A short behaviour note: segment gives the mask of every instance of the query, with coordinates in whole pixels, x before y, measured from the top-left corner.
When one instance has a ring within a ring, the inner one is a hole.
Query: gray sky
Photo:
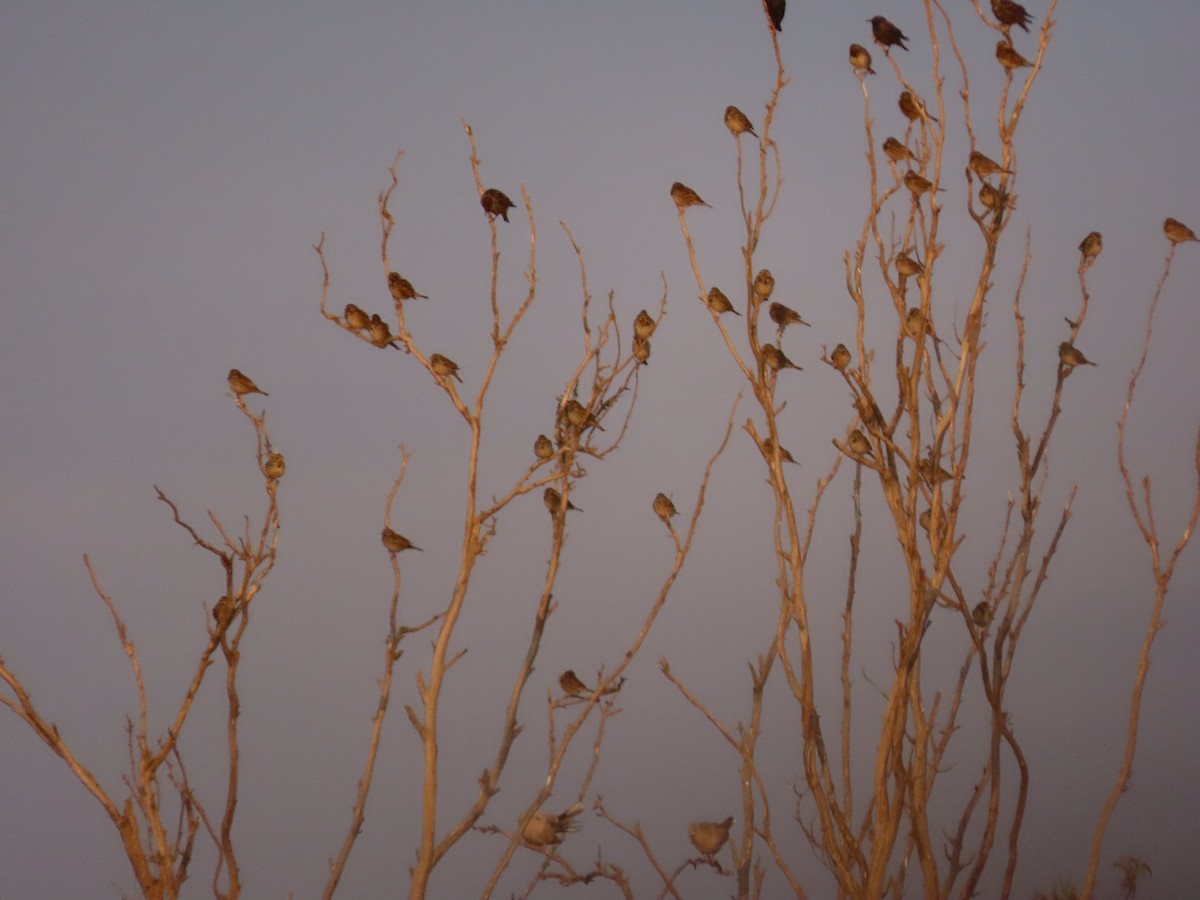
[[[410,322],[422,347],[457,359],[472,394],[487,354],[488,231],[474,192],[461,116],[476,130],[486,183],[533,199],[539,234],[540,299],[502,362],[487,419],[481,494],[501,493],[523,469],[578,353],[578,272],[560,218],[584,247],[593,295],[612,291],[626,321],[671,288],[630,436],[578,486],[556,613],[524,708],[527,731],[486,822],[509,826],[544,777],[544,692],[567,666],[587,676],[619,660],[670,565],[670,543],[648,506],[656,490],[671,492],[685,516],[740,382],[696,295],[667,187],[682,179],[715,206],[689,216],[706,280],[734,293],[741,269],[733,145],[720,116],[734,102],[758,124],[774,75],[768,35],[753,0],[440,3],[9,2],[0,9],[0,263],[4,276],[0,477],[0,651],[82,758],[115,793],[125,758],[123,716],[136,710],[128,665],[81,563],[85,551],[127,618],[163,728],[203,638],[203,608],[222,594],[219,574],[153,498],[157,484],[201,527],[210,508],[232,527],[262,509],[250,429],[226,395],[225,372],[237,365],[269,391],[268,424],[287,457],[281,559],[257,608],[243,668],[245,775],[239,829],[247,897],[315,896],[347,824],[380,670],[391,570],[377,537],[401,441],[414,455],[393,521],[427,552],[404,557],[405,611],[412,622],[444,604],[457,566],[466,434],[461,421],[412,360],[355,342],[317,314],[320,270],[311,246],[325,231],[335,310],[348,302],[387,312],[375,199],[402,147],[392,262],[432,299],[412,306]],[[1079,345],[1100,365],[1070,378],[1045,504],[1057,510],[1074,480],[1083,485],[1052,576],[1019,654],[1010,706],[1034,772],[1018,895],[1082,873],[1094,818],[1119,763],[1129,687],[1151,600],[1147,553],[1129,518],[1115,464],[1115,425],[1166,246],[1160,223],[1170,214],[1200,229],[1197,4],[1191,1],[1062,3],[1051,49],[1018,137],[1018,206],[1001,251],[983,368],[979,441],[968,477],[961,576],[978,592],[1013,481],[1011,296],[1027,228],[1035,250],[1024,302],[1032,327],[1027,426],[1045,417],[1063,319],[1078,306],[1077,243],[1092,228],[1104,232],[1105,252],[1090,271],[1091,311]],[[643,822],[666,861],[684,858],[688,820],[722,817],[738,807],[737,760],[656,671],[661,656],[731,724],[748,711],[747,661],[766,648],[775,610],[768,496],[757,451],[738,431],[715,473],[692,559],[626,686],[596,787],[617,816]],[[792,4],[781,39],[790,77],[776,123],[786,185],[756,258],[814,327],[786,346],[806,372],[785,374],[784,443],[804,465],[789,476],[804,508],[850,413],[819,348],[852,336],[841,256],[857,237],[867,205],[861,94],[844,56],[848,42],[869,43],[867,17],[883,11],[913,37],[904,71],[930,92],[929,40],[916,4]],[[1141,897],[1179,897],[1200,880],[1200,743],[1196,548],[1177,571],[1150,677],[1132,788],[1118,807],[1104,855],[1141,854],[1155,870]],[[94,801],[14,717],[0,715],[0,898],[118,896],[134,886],[114,831]],[[446,801],[452,817],[472,795],[526,637],[550,530],[538,495],[509,510],[477,575],[448,697]],[[1175,542],[1194,489],[1197,369],[1199,246],[1179,249],[1133,421],[1132,460],[1153,478],[1164,541]],[[401,662],[376,792],[343,888],[347,898],[403,894],[416,833],[416,742],[403,714],[428,645],[415,639]],[[863,574],[858,669],[863,750],[874,724],[869,682],[887,679],[897,599],[889,527],[876,486],[867,487],[867,533],[884,560]],[[820,659],[834,662],[846,566],[849,468],[843,466],[808,575]],[[996,154],[994,38],[964,2],[947,3],[972,69],[972,103],[982,149]],[[793,712],[778,685],[763,756],[785,821],[800,768]],[[217,678],[204,691],[183,744],[201,788],[220,785]],[[476,836],[435,884],[439,896],[475,895],[502,845]],[[946,55],[947,207],[962,209],[964,152],[957,69]],[[520,209],[501,231],[503,303],[512,310],[523,294],[528,220]],[[929,690],[960,664],[967,636],[942,612],[927,638]],[[587,814],[573,857],[584,865],[596,850],[645,877],[634,847]],[[945,282],[969,278],[979,239],[947,211]],[[942,787],[949,810],[980,769],[970,721]],[[877,137],[901,130],[892,77],[874,48],[880,76],[870,81]],[[787,833],[800,874],[819,892],[829,884],[794,827]],[[728,884],[689,873],[687,896],[727,896]],[[587,754],[583,746],[554,796],[568,799]],[[950,320],[956,298],[943,287],[934,307]],[[1099,897],[1115,896],[1115,871],[1106,865]],[[196,868],[190,896],[204,895],[209,872]]]

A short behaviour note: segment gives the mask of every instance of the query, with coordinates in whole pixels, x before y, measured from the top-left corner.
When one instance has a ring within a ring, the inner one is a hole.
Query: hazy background
[[[402,147],[391,262],[432,298],[409,307],[420,346],[457,359],[472,396],[487,358],[488,230],[473,187],[461,117],[477,132],[485,181],[517,199],[524,183],[537,215],[539,299],[502,362],[486,418],[481,496],[503,493],[524,468],[578,354],[579,275],[560,218],[584,247],[594,296],[613,291],[625,322],[671,287],[633,427],[620,452],[579,483],[554,615],[522,714],[527,727],[485,822],[509,827],[545,778],[544,693],[568,666],[587,678],[620,660],[670,565],[670,541],[648,507],[656,490],[671,492],[685,516],[741,383],[695,293],[668,186],[682,179],[715,206],[688,216],[707,283],[741,294],[734,142],[720,117],[735,102],[759,125],[774,73],[769,37],[757,0],[402,2],[97,3],[7,0],[0,7],[0,256],[3,271],[0,652],[92,771],[117,795],[126,758],[123,716],[137,712],[129,667],[81,562],[86,551],[126,618],[144,664],[159,734],[182,694],[222,575],[153,498],[160,485],[207,536],[207,509],[235,530],[264,507],[251,430],[226,394],[225,372],[237,365],[268,391],[268,427],[287,456],[281,553],[243,648],[243,798],[237,827],[246,897],[316,897],[347,826],[381,668],[391,570],[377,537],[401,441],[414,455],[392,522],[427,552],[403,557],[405,621],[421,621],[450,596],[461,533],[467,429],[413,360],[357,342],[317,314],[320,270],[311,246],[325,231],[334,305],[388,312],[375,199]],[[981,426],[966,485],[960,581],[978,593],[1013,483],[1011,295],[1027,227],[1035,253],[1023,299],[1031,328],[1026,427],[1044,420],[1057,347],[1078,304],[1077,243],[1092,228],[1104,232],[1106,250],[1088,275],[1093,306],[1078,345],[1100,365],[1073,374],[1051,461],[1042,540],[1073,481],[1083,485],[1049,582],[1018,655],[1010,708],[1034,774],[1017,896],[1083,873],[1094,818],[1119,764],[1132,675],[1151,597],[1146,549],[1130,520],[1115,466],[1115,425],[1166,246],[1160,223],[1170,214],[1200,229],[1200,67],[1194,59],[1200,7],[1190,0],[1136,4],[1063,2],[1053,44],[1019,132],[1018,207],[1001,253],[981,375]],[[595,787],[618,817],[641,821],[669,866],[688,855],[685,823],[738,811],[737,758],[656,672],[660,656],[731,726],[749,711],[748,661],[767,648],[777,605],[769,536],[771,508],[758,453],[740,431],[717,467],[692,558],[626,685]],[[787,183],[756,257],[815,328],[786,338],[785,349],[807,371],[782,375],[784,443],[804,466],[789,472],[798,507],[805,508],[849,419],[848,396],[819,353],[853,333],[842,262],[867,212],[862,98],[845,56],[848,42],[869,43],[868,16],[884,12],[912,37],[904,71],[920,91],[933,92],[925,14],[915,3],[794,3],[780,36],[790,79],[775,124]],[[1178,570],[1153,660],[1133,781],[1109,830],[1099,897],[1117,896],[1112,857],[1136,852],[1154,867],[1138,897],[1182,897],[1200,881],[1200,726],[1196,550]],[[492,755],[501,707],[527,638],[551,530],[537,494],[507,510],[476,576],[446,696],[443,823],[458,817]],[[0,899],[116,897],[135,888],[114,830],[92,798],[14,716],[0,714]],[[1173,545],[1194,494],[1200,246],[1180,248],[1135,413],[1134,466],[1153,475],[1161,534]],[[402,711],[429,656],[420,636],[401,659],[377,785],[341,894],[351,898],[405,895],[417,822],[417,743]],[[894,581],[895,543],[875,485],[866,484],[867,540],[879,555],[861,574],[856,669],[859,750],[868,755],[905,588]],[[849,467],[841,469],[807,573],[819,662],[834,662],[846,570]],[[765,728],[763,766],[775,789],[774,819],[814,897],[831,888],[789,817],[802,766],[795,722],[779,681]],[[960,45],[972,64],[972,102],[981,148],[997,157],[995,38],[964,0],[949,0]],[[213,671],[182,741],[194,781],[216,806],[221,782],[220,671]],[[639,897],[657,891],[632,843],[587,814],[565,851],[581,867],[603,853],[635,874]],[[503,843],[476,835],[435,879],[431,897],[476,896]],[[936,801],[944,826],[979,771],[981,721],[968,715]],[[965,148],[957,66],[942,46],[949,131],[943,202],[961,210]],[[967,647],[961,620],[939,611],[925,645],[929,690],[948,684]],[[520,209],[501,230],[503,306],[511,311],[523,296],[529,221]],[[944,284],[968,284],[981,239],[959,212],[945,215]],[[890,68],[873,47],[879,76],[870,80],[877,140],[903,130]],[[727,897],[730,884],[701,871],[680,880],[686,897]],[[552,801],[567,806],[588,753],[582,743]],[[517,890],[539,859],[521,852],[501,893]],[[196,859],[189,896],[208,894],[208,851]],[[934,298],[940,324],[962,311],[950,289]],[[834,682],[819,686],[832,732]],[[1018,32],[1017,48],[1032,57],[1035,39]],[[874,282],[875,311],[890,307]]]

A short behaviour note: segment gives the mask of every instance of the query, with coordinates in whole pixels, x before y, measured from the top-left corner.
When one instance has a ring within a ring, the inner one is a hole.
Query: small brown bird
[[[863,424],[870,428],[874,428],[882,425],[883,421],[882,413],[877,404],[872,401],[869,397],[864,396],[855,398],[854,406]]]
[[[539,847],[560,844],[565,834],[577,831],[579,826],[575,819],[583,808],[583,803],[577,803],[561,814],[555,815],[542,810],[536,811],[522,831],[522,838],[526,844]]]
[[[650,338],[656,329],[657,324],[645,309],[639,312],[634,321],[633,329],[636,340],[645,340]]]
[[[762,355],[765,366],[775,372],[785,368],[793,368],[802,372],[802,367],[794,363],[785,355],[781,349],[770,343],[762,344]]]
[[[845,371],[849,365],[852,358],[851,353],[843,343],[839,343],[832,352],[830,358],[831,364],[839,371]]]
[[[735,106],[731,105],[726,108],[724,115],[724,123],[731,133],[736,137],[743,133],[749,133],[756,138],[757,136],[753,126],[747,116],[739,109]]]
[[[410,282],[406,279],[402,277],[396,272],[390,272],[388,276],[388,283],[389,289],[394,299],[398,302],[413,298],[428,299],[427,295],[418,293]]]
[[[433,353],[429,359],[430,367],[434,373],[442,377],[453,377],[461,383],[464,383],[458,373],[459,368],[458,364],[446,357],[437,353]]]
[[[701,205],[711,208],[711,205],[702,200],[694,190],[680,182],[675,182],[672,186],[670,192],[672,198],[681,212],[691,206]]]
[[[557,490],[551,487],[547,487],[544,492],[543,497],[545,506],[551,513],[556,515],[562,507],[562,496]],[[567,509],[582,512],[582,509],[576,506],[569,500],[567,502]]]
[[[911,257],[905,252],[896,253],[895,261],[895,265],[899,274],[906,277],[919,276],[925,274],[925,267],[917,260]]]
[[[423,550],[413,544],[404,536],[385,526],[381,533],[381,541],[387,550],[394,555],[409,549]]]
[[[786,0],[766,0],[766,7],[773,29],[777,32],[781,32],[781,23],[786,11]]]
[[[578,677],[573,669],[568,669],[560,676],[559,683],[560,687],[565,694],[573,696],[581,694],[590,694],[593,692]]]
[[[286,469],[286,465],[284,457],[278,450],[273,450],[269,455],[264,467],[264,471],[268,478],[272,480],[279,480],[284,474]]]
[[[981,186],[979,194],[980,202],[988,209],[995,211],[1001,211],[1006,208],[1014,207],[1013,200],[1007,191],[993,187],[985,181]]]
[[[1004,168],[986,155],[979,151],[972,151],[969,157],[968,168],[982,179],[997,173],[1011,175],[1012,171]]]
[[[1096,364],[1087,359],[1082,352],[1069,342],[1063,341],[1059,347],[1059,355],[1062,365],[1069,371],[1079,365],[1091,365],[1095,366]]]
[[[907,160],[915,160],[914,155],[909,151],[907,147],[896,138],[889,136],[882,145],[884,153],[894,162],[901,162]]]
[[[849,47],[849,59],[857,74],[861,75],[866,74],[875,75],[875,71],[872,67],[872,60],[868,51],[862,46],[856,43],[851,43]]]
[[[918,471],[923,481],[928,485],[932,487],[936,480],[938,483],[953,479],[953,475],[945,469],[934,464],[930,458],[923,458],[918,465]]]
[[[249,394],[257,393],[269,396],[267,392],[260,390],[253,381],[242,373],[238,369],[234,368],[229,371],[228,378],[228,382],[231,389],[239,398]]]
[[[918,198],[924,193],[930,191],[933,186],[932,182],[915,172],[910,170],[905,175],[903,179],[904,184],[912,193],[914,198]]]
[[[488,188],[481,196],[481,205],[491,221],[497,216],[501,216],[505,222],[509,222],[507,211],[515,206],[508,196],[498,189]]]
[[[666,494],[659,492],[654,499],[652,506],[653,510],[664,522],[669,524],[670,518],[677,515],[678,513],[672,501]]]
[[[897,105],[908,120],[913,121],[923,118],[938,122],[939,120],[930,114],[921,100],[906,90],[901,93]]]
[[[720,822],[696,822],[689,825],[688,830],[689,839],[695,848],[705,857],[711,860],[714,855],[722,849],[728,839],[731,827],[735,818],[731,816]]]
[[[544,434],[539,434],[535,441],[534,448],[535,454],[538,459],[545,460],[554,456],[555,450],[552,442],[550,438]]]
[[[1017,25],[1028,33],[1029,31],[1028,25],[1031,21],[1030,15],[1022,5],[1011,0],[991,0],[991,6],[994,14],[1000,23],[1007,26]]]
[[[373,314],[368,323],[369,338],[372,344],[380,348],[386,347],[392,344],[393,338],[388,325],[378,314]]]
[[[904,325],[906,333],[915,340],[918,339],[922,331],[936,339],[937,336],[932,327],[932,323],[928,321],[919,307],[913,307],[908,309],[906,316]]]
[[[848,438],[847,444],[850,450],[858,456],[872,458],[874,457],[870,442],[864,433],[859,429],[854,429],[850,434]]]
[[[769,460],[775,451],[775,441],[768,436],[762,441],[763,452]],[[800,465],[786,448],[779,446],[779,456],[781,461]]]
[[[900,29],[883,16],[877,15],[868,20],[872,27],[873,38],[877,44],[884,48],[885,54],[889,54],[891,46],[898,46],[907,51],[909,49],[903,42],[909,39]]]
[[[706,303],[709,308],[718,315],[728,312],[732,312],[736,315],[741,315],[734,307],[726,295],[718,287],[712,287],[708,293]]]
[[[651,344],[649,340],[639,340],[635,338],[633,343],[632,352],[633,358],[637,361],[639,365],[648,365],[648,361],[651,351]]]
[[[594,427],[602,431],[604,430],[593,414],[576,399],[570,399],[564,409],[567,420],[574,429],[578,430]]]
[[[1163,230],[1172,244],[1176,244],[1189,241],[1196,241],[1200,240],[1193,231],[1193,230],[1181,222],[1173,218],[1168,218],[1164,221]]]
[[[810,323],[805,322],[800,315],[792,309],[778,302],[771,302],[769,309],[769,318],[778,325],[781,331],[791,324],[799,324],[811,327]]]
[[[1019,53],[1012,45],[1005,40],[997,41],[995,53],[997,59],[1005,69],[1011,72],[1022,67],[1031,67],[1033,64]]]
[[[770,298],[775,285],[775,280],[772,274],[769,270],[764,268],[757,273],[753,283],[753,292],[756,298],[760,301],[764,301]]]
[[[971,618],[976,627],[982,630],[987,628],[990,624],[993,618],[993,609],[987,601],[980,601],[972,610]]]
[[[348,326],[356,331],[362,331],[369,327],[370,320],[365,312],[354,304],[352,303],[346,305],[344,312],[344,319]]]
[[[1082,256],[1082,263],[1086,264],[1093,260],[1100,255],[1103,247],[1103,241],[1101,233],[1097,231],[1091,231],[1083,240],[1079,246]]]

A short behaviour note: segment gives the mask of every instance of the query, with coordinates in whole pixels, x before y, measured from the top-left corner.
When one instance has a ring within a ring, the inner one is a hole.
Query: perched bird
[[[361,331],[368,328],[370,320],[366,313],[360,308],[352,303],[346,305],[344,312],[344,319],[348,326],[356,331]]]
[[[906,90],[901,93],[898,101],[898,105],[903,114],[911,121],[915,121],[920,118],[930,119],[935,122],[940,121],[929,113],[922,101],[914,96],[911,92]]]
[[[639,312],[634,321],[634,335],[637,340],[646,340],[652,336],[657,326],[657,324],[645,309]]]
[[[1019,53],[1012,45],[1005,40],[997,41],[995,53],[997,59],[1006,70],[1011,71],[1023,67],[1031,67],[1033,64]]]
[[[388,276],[388,283],[389,289],[394,299],[398,302],[413,298],[428,299],[427,295],[418,293],[410,282],[406,279],[402,277],[396,272],[390,272]]]
[[[394,555],[409,549],[415,549],[421,552],[422,548],[417,547],[413,544],[404,536],[385,526],[381,533],[381,541],[387,550]]]
[[[561,814],[555,815],[539,809],[526,824],[522,831],[522,838],[527,845],[542,847],[561,843],[564,835],[578,830],[578,823],[574,820],[583,809],[583,804],[578,802]]]
[[[905,185],[911,192],[915,198],[918,198],[924,193],[929,191],[933,187],[932,182],[922,176],[915,171],[909,170],[904,176],[903,181]]]
[[[564,409],[565,416],[572,427],[578,430],[591,427],[595,427],[602,431],[604,430],[593,414],[576,399],[570,399]]]
[[[762,357],[765,365],[770,369],[776,372],[785,368],[793,368],[797,370],[802,370],[802,367],[794,363],[785,355],[781,349],[770,343],[762,344]]]
[[[685,209],[690,206],[702,205],[711,208],[711,205],[702,200],[694,190],[680,182],[675,182],[672,186],[670,192],[672,198],[681,212]]]
[[[1100,255],[1103,245],[1103,241],[1101,233],[1097,231],[1091,231],[1083,240],[1079,246],[1082,256],[1082,263],[1086,264],[1093,260]]]
[[[874,428],[882,425],[883,421],[882,413],[876,403],[871,399],[865,396],[855,398],[854,405],[862,423],[870,428]]]
[[[726,108],[724,115],[724,123],[731,133],[736,137],[742,133],[749,133],[756,138],[757,136],[753,126],[747,116],[739,109],[735,106],[731,105]]]
[[[993,619],[993,609],[987,601],[980,601],[972,610],[971,619],[978,629],[986,629]]]
[[[1095,366],[1096,364],[1087,359],[1082,352],[1069,342],[1063,341],[1059,347],[1059,355],[1061,363],[1066,369],[1070,370],[1079,365],[1091,365]]]
[[[249,394],[258,393],[269,397],[268,393],[259,389],[255,383],[237,369],[235,367],[229,371],[228,378],[228,382],[231,389],[239,398]]]
[[[669,519],[678,514],[675,506],[670,498],[660,491],[654,499],[652,506],[653,510],[664,522],[669,524]]]
[[[905,252],[896,253],[895,264],[897,270],[900,275],[907,277],[923,275],[925,272],[925,267],[917,260],[911,257]]]
[[[905,145],[895,138],[890,136],[882,144],[884,153],[894,162],[901,162],[907,160],[915,160],[915,158]]]
[[[481,196],[481,204],[486,214],[494,221],[495,216],[501,216],[505,222],[509,222],[507,211],[515,206],[508,196],[498,189],[488,188]]]
[[[730,816],[720,822],[696,822],[689,825],[688,830],[689,839],[695,848],[705,857],[711,859],[716,853],[720,851],[728,839],[734,817]]]
[[[864,457],[874,457],[870,442],[864,433],[859,429],[854,429],[850,434],[848,440],[848,447],[854,454]]]
[[[369,338],[372,344],[381,348],[389,346],[393,342],[393,337],[387,324],[378,314],[373,314],[368,323]]]
[[[753,290],[754,294],[759,301],[764,301],[770,298],[775,285],[775,280],[771,272],[764,268],[757,273],[753,283]]]
[[[732,312],[736,315],[741,315],[734,307],[726,295],[718,287],[712,287],[708,293],[706,301],[707,306],[716,314],[720,315],[726,312]]]
[[[632,350],[632,354],[635,360],[641,365],[647,365],[651,350],[651,345],[649,340],[639,340],[635,337]]]
[[[1190,241],[1196,241],[1200,240],[1190,228],[1181,222],[1173,218],[1167,218],[1164,222],[1163,229],[1164,233],[1173,244]]]
[[[885,49],[885,54],[890,54],[890,46],[898,46],[907,51],[909,49],[903,42],[909,39],[900,29],[883,16],[877,15],[868,20],[872,27],[874,41]]]
[[[936,336],[933,331],[932,325],[928,321],[919,307],[912,307],[908,309],[905,320],[905,330],[914,340],[918,339],[923,329],[927,334]]]
[[[810,323],[805,322],[800,315],[792,309],[778,302],[771,302],[769,309],[769,318],[778,325],[781,330],[792,324],[799,324],[811,327]]]
[[[980,201],[984,207],[991,210],[1000,211],[1013,206],[1013,201],[1007,191],[993,187],[985,181],[981,186],[979,194]]]
[[[272,480],[278,480],[284,475],[286,467],[284,456],[277,450],[273,450],[269,455],[264,467],[264,471],[268,478]]]
[[[852,358],[849,350],[843,343],[839,343],[831,353],[830,360],[835,369],[845,372],[850,363]]]
[[[550,438],[544,434],[539,434],[534,445],[534,452],[538,459],[545,460],[554,456],[555,452],[553,444]]]
[[[446,357],[437,353],[433,353],[429,359],[430,367],[434,373],[442,377],[453,377],[461,383],[464,383],[458,373],[459,368],[458,364]]]
[[[1028,33],[1029,31],[1028,25],[1031,21],[1030,15],[1022,5],[1011,0],[991,0],[992,11],[1000,23],[1007,26],[1017,25]]]
[[[932,487],[936,481],[938,483],[952,479],[953,475],[945,469],[935,464],[931,458],[923,458],[918,465],[918,471],[923,481]]]
[[[776,445],[774,440],[768,436],[762,443],[763,451],[768,459],[773,455]],[[779,446],[779,456],[782,462],[786,462],[800,465],[786,448]]]
[[[997,173],[1011,175],[1012,171],[1004,168],[986,155],[979,151],[971,151],[968,162],[968,168],[978,176],[984,178]]]
[[[773,29],[777,32],[781,32],[781,23],[786,11],[786,0],[765,0],[767,10]]]
[[[849,47],[849,59],[857,74],[876,74],[872,66],[872,60],[868,51],[862,46],[856,43],[851,43]]]
[[[593,692],[578,677],[573,669],[568,669],[560,676],[559,683],[560,687],[565,694],[573,696],[581,694],[590,694]]]
[[[556,515],[561,509],[563,499],[560,493],[555,489],[551,487],[547,487],[544,492],[543,497],[545,506],[551,513]],[[567,503],[567,510],[583,511],[568,500]]]

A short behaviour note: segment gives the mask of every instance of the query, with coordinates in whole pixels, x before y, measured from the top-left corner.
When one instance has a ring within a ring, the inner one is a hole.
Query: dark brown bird
[[[775,442],[769,436],[762,441],[763,452],[769,460],[772,456],[775,450]],[[779,446],[779,457],[781,461],[800,465],[786,448]]]
[[[905,185],[912,193],[914,198],[918,198],[923,194],[931,190],[933,183],[914,171],[910,170],[904,176],[903,181]]]
[[[906,160],[915,160],[915,156],[910,152],[906,146],[897,139],[889,136],[883,143],[883,151],[893,162],[900,162]]]
[[[969,158],[968,165],[971,171],[983,179],[997,173],[1009,175],[1013,174],[1011,170],[1006,169],[981,152],[977,151],[972,151]]]
[[[239,398],[249,394],[257,393],[269,396],[267,392],[260,390],[253,381],[242,373],[238,369],[234,368],[229,371],[228,378],[228,382],[231,389]]]
[[[856,72],[860,74],[864,73],[874,75],[875,71],[872,67],[872,60],[868,50],[861,45],[852,42],[849,47],[849,59]]]
[[[669,524],[670,518],[677,515],[678,513],[672,501],[666,494],[659,492],[654,499],[652,505],[653,510],[664,522]]]
[[[849,435],[847,443],[850,450],[857,456],[870,458],[874,456],[870,442],[864,433],[859,429],[854,429]]]
[[[1103,247],[1103,241],[1101,233],[1097,231],[1091,231],[1083,240],[1079,246],[1082,256],[1082,261],[1085,265],[1100,255]]]
[[[839,343],[832,352],[830,358],[831,364],[839,371],[845,371],[849,365],[852,359],[851,353],[843,343]]]
[[[563,410],[570,425],[577,430],[593,427],[604,430],[594,415],[590,413],[586,407],[576,399],[570,399]]]
[[[545,507],[553,514],[557,514],[562,506],[562,496],[557,490],[551,487],[547,487],[544,492],[543,496]],[[567,505],[567,510],[583,511],[568,500]]]
[[[481,205],[491,220],[498,216],[502,217],[505,222],[509,222],[507,211],[515,206],[508,196],[498,189],[488,188],[481,196]]]
[[[671,196],[681,212],[688,207],[699,205],[705,206],[711,208],[711,205],[702,200],[698,194],[691,188],[679,182],[675,182],[670,189]]]
[[[535,441],[534,448],[535,454],[538,459],[545,460],[554,456],[555,452],[553,444],[549,437],[544,434],[540,434]]]
[[[877,15],[868,20],[872,27],[873,38],[877,44],[884,48],[886,54],[890,54],[890,46],[898,46],[907,51],[909,49],[903,42],[909,39],[900,29],[883,16]]]
[[[903,114],[911,121],[915,121],[920,118],[924,118],[929,119],[935,122],[940,121],[936,118],[929,114],[923,102],[917,98],[910,92],[906,90],[901,93],[898,102],[899,107]]]
[[[269,479],[274,480],[278,480],[285,474],[286,466],[285,458],[278,450],[274,450],[269,455],[264,467],[264,472]]]
[[[1032,21],[1028,12],[1022,5],[1011,0],[991,0],[992,11],[1000,23],[1007,26],[1017,25],[1025,31],[1029,32],[1028,24]]]
[[[1024,57],[1007,41],[1002,40],[997,42],[995,53],[997,59],[1006,70],[1012,71],[1022,67],[1032,67],[1032,63]]]
[[[905,252],[896,253],[895,264],[898,273],[903,276],[908,277],[923,275],[925,272],[925,267],[917,260],[911,257]]]
[[[639,312],[634,321],[634,335],[637,340],[646,340],[652,336],[657,326],[656,322],[644,308]]]
[[[786,0],[765,0],[766,9],[774,31],[782,33],[781,23],[786,11]]]
[[[396,272],[390,272],[388,276],[388,283],[389,289],[394,299],[398,302],[413,298],[428,299],[427,295],[418,293],[410,282],[406,279],[402,277]]]
[[[344,319],[348,326],[356,331],[361,331],[369,327],[370,320],[365,312],[354,304],[351,303],[346,305],[344,312]]]
[[[728,839],[731,827],[735,818],[731,816],[720,822],[696,822],[689,825],[688,830],[689,839],[695,848],[705,857],[711,860],[714,855],[722,849]]]
[[[706,302],[707,305],[715,314],[720,315],[726,312],[732,312],[736,315],[741,315],[734,307],[726,295],[718,287],[714,287],[709,290]]]
[[[578,831],[578,823],[574,821],[583,808],[583,803],[577,803],[561,814],[555,815],[539,809],[526,824],[522,831],[522,838],[527,845],[541,847],[560,844],[565,834]]]
[[[785,355],[781,349],[770,343],[762,344],[762,355],[765,366],[775,372],[785,368],[793,368],[802,372],[802,367],[794,363]]]
[[[747,116],[739,109],[735,106],[731,105],[726,108],[724,115],[724,123],[731,133],[736,137],[743,133],[750,133],[752,136],[757,137],[755,130]]]
[[[1163,230],[1172,244],[1176,244],[1189,241],[1196,241],[1200,240],[1193,231],[1193,230],[1181,222],[1173,218],[1168,218],[1164,221]]]
[[[383,348],[392,344],[393,338],[388,325],[378,314],[373,314],[368,323],[369,338],[372,344],[378,347]]]
[[[590,694],[593,692],[578,677],[573,669],[567,669],[560,677],[559,681],[560,687],[565,694],[573,696],[581,694]]]
[[[764,268],[757,273],[753,283],[753,291],[756,298],[760,301],[764,301],[770,298],[775,285],[775,280],[772,274],[769,270]]]
[[[442,377],[453,377],[461,383],[463,382],[458,373],[459,368],[458,364],[446,357],[438,353],[434,353],[429,357],[430,366],[433,372]]]
[[[1059,347],[1059,354],[1060,360],[1063,366],[1070,370],[1079,365],[1096,365],[1095,363],[1087,359],[1082,352],[1069,342],[1063,341]]]
[[[385,526],[381,534],[381,541],[387,550],[394,555],[409,549],[423,550],[413,544],[404,536]]]
[[[990,624],[993,618],[993,612],[992,608],[987,601],[980,601],[972,610],[972,620],[976,627],[982,630],[987,628]]]
[[[985,181],[980,188],[979,195],[981,203],[990,210],[998,211],[1015,206],[1013,200],[1007,191],[993,187]]]
[[[781,330],[792,324],[799,324],[811,327],[796,311],[778,302],[771,302],[769,309],[769,318],[778,325]]]

